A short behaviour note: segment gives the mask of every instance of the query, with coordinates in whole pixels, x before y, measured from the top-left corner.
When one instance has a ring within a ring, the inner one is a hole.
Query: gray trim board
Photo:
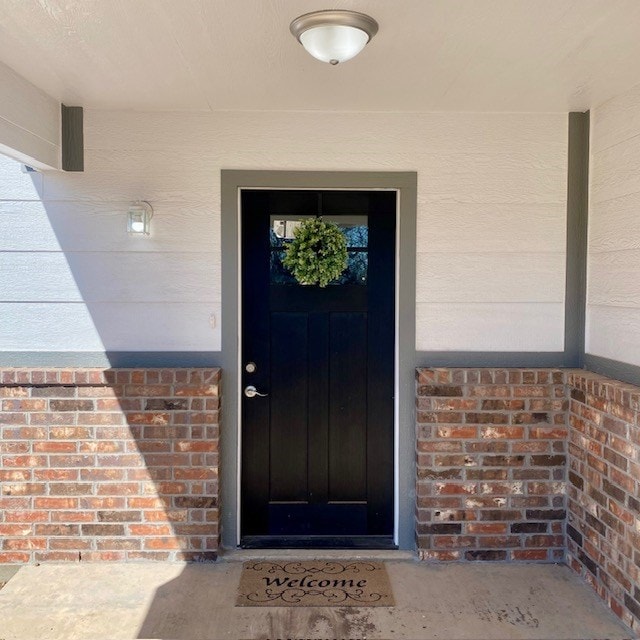
[[[571,112],[569,116],[568,162],[567,184],[566,251],[565,322],[565,344],[566,366],[582,367],[584,362],[587,259],[588,225],[589,159],[590,113]]]
[[[399,434],[398,451],[399,473],[399,547],[405,549],[415,549],[414,513],[415,501],[415,288],[417,175],[413,172],[326,172],[304,171],[251,171],[223,170],[221,174],[222,220],[222,363],[224,380],[223,407],[224,422],[221,434],[221,497],[222,543],[224,547],[235,547],[237,538],[238,453],[238,364],[237,357],[239,346],[238,288],[239,284],[239,230],[238,226],[239,200],[238,195],[241,188],[293,189],[298,188],[327,189],[399,189],[399,208],[398,241],[400,245],[398,291],[399,308],[398,321]]]
[[[474,352],[422,351],[416,353],[416,360],[418,366],[433,367],[481,367],[552,368],[569,366],[565,365],[566,357],[564,352]]]
[[[640,366],[638,366],[586,353],[584,357],[584,368],[589,371],[611,378],[634,385],[640,386]]]
[[[145,352],[141,351],[74,352],[0,352],[0,367],[46,367],[115,368],[149,367],[153,368],[216,367],[220,366],[221,358],[221,352],[177,351]]]
[[[65,171],[84,171],[84,149],[83,126],[83,107],[68,107],[63,104],[61,106],[61,127],[62,169]]]

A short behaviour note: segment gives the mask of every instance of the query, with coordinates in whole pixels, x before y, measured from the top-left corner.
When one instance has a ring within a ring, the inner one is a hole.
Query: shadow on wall
[[[18,162],[0,155],[0,220],[12,233],[0,234],[0,271],[13,275],[0,281],[0,311],[6,320],[0,340],[0,352],[70,352],[77,363],[101,366],[162,366],[148,352],[164,352],[172,364],[210,367],[220,347],[220,253],[218,215],[213,210],[213,197],[196,190],[177,194],[162,185],[168,168],[118,162],[118,153],[89,149],[85,173],[25,172]],[[156,197],[150,236],[136,237],[127,234],[127,210],[136,199]]]

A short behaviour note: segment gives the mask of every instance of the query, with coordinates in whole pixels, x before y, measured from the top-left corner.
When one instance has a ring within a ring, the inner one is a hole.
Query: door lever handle
[[[252,398],[257,396],[262,397],[266,397],[269,395],[266,393],[261,393],[257,391],[256,387],[252,385],[249,385],[245,387],[244,391],[244,395],[249,398]]]

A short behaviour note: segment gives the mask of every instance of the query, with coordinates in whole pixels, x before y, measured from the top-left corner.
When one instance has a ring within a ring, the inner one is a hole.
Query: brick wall
[[[568,561],[571,567],[583,576],[626,624],[636,630],[640,629],[640,478],[640,389],[587,372],[573,372],[568,377],[571,398],[569,418],[570,426],[568,504]]]
[[[490,560],[563,561],[565,553],[565,542],[566,408],[565,373],[559,370],[467,369],[417,369],[417,539],[420,558],[428,560]]]
[[[10,369],[0,371],[0,562],[33,562],[54,561],[215,559],[219,538],[218,495],[219,369],[73,370],[51,369],[40,370]]]

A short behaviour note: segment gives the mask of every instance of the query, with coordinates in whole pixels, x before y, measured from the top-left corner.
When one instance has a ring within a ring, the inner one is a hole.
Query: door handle
[[[245,387],[244,391],[244,395],[249,398],[252,398],[257,396],[262,397],[266,397],[269,395],[266,393],[261,393],[257,391],[256,387],[252,385],[249,385]]]

